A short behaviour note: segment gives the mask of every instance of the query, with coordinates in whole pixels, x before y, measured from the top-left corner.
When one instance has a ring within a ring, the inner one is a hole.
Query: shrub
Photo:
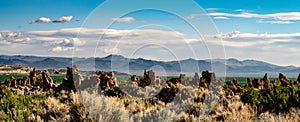
[[[12,94],[5,95],[1,95],[0,106],[0,111],[1,109],[0,116],[0,120],[6,120],[13,121],[11,120],[20,121],[25,121],[33,114],[38,112],[42,107],[41,101],[44,100],[44,95],[31,96],[27,95],[19,95],[11,93]],[[38,98],[38,99],[34,99],[36,98]]]
[[[299,85],[292,85],[285,87],[281,86],[278,80],[276,82],[273,86],[269,86],[264,88],[260,90],[252,88],[248,89],[245,89],[242,95],[241,96],[241,100],[245,103],[247,103],[256,108],[258,108],[259,113],[267,111],[276,112],[276,113],[281,112],[285,112],[289,111],[291,107],[300,107],[300,101],[299,103],[300,98],[299,96],[300,90]]]

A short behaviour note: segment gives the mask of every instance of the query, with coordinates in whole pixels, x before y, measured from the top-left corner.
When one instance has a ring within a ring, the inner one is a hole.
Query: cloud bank
[[[22,32],[0,31],[0,51],[4,54],[31,54],[57,56],[72,56],[73,49],[80,50],[75,53],[80,57],[104,56],[108,54],[118,54],[126,56],[141,57],[145,56],[161,60],[175,59],[172,57],[176,54],[176,58],[183,59],[193,57],[194,53],[200,57],[205,58],[210,58],[210,56],[205,45],[212,45],[210,50],[214,50],[213,47],[215,46],[219,47],[224,46],[227,57],[237,57],[240,59],[255,59],[268,61],[283,65],[291,65],[289,64],[299,65],[300,50],[299,47],[300,33],[270,33],[266,32],[262,33],[247,33],[238,31],[234,31],[226,33],[222,33],[217,35],[202,35],[207,40],[201,40],[191,37],[186,38],[186,34],[180,32],[165,30],[146,29],[128,30],[107,29],[87,28],[66,28],[58,30],[46,30]],[[193,50],[198,50],[200,51],[193,52]]]

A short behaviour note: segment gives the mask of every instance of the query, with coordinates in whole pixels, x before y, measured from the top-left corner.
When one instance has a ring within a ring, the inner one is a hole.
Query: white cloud
[[[238,36],[240,33],[240,31],[234,31],[232,32],[226,33],[224,34],[222,33],[216,36],[218,38],[231,38],[238,37]]]
[[[238,14],[226,13],[220,13],[214,12],[216,13],[208,13],[209,16],[220,17],[220,16],[223,17],[228,17],[245,18],[253,18],[266,19],[266,18],[285,21],[291,20],[290,21],[294,20],[296,21],[300,20],[300,12],[290,12],[280,13],[264,14],[260,14],[244,12]]]
[[[68,22],[72,20],[73,16],[62,16],[62,17],[57,19],[52,22],[54,23],[59,23]]]
[[[45,17],[40,17],[39,19],[30,21],[29,24],[40,23],[61,23],[68,22],[72,20],[73,16],[63,16],[53,21],[49,18]]]
[[[113,21],[120,22],[131,22],[136,21],[136,19],[132,17],[125,17],[121,18],[112,18]]]
[[[121,50],[118,48],[112,48],[108,49],[104,49],[103,52],[107,54],[117,54],[121,53]]]
[[[74,49],[74,47],[79,46],[83,46],[85,43],[85,41],[82,41],[77,38],[71,38],[69,39],[64,39],[60,41],[58,41],[50,42],[50,45],[54,45],[54,48],[53,46],[52,51],[66,51]]]
[[[247,10],[243,9],[237,9],[233,11],[241,12],[245,12]]]
[[[220,17],[213,17],[213,19],[218,20],[228,20],[230,18],[226,17],[218,16]]]
[[[223,44],[224,46],[235,47],[247,47],[263,45],[267,44],[270,45],[274,45],[277,43],[286,44],[299,42],[296,40],[300,39],[300,33],[282,34],[270,34],[266,32],[264,33],[259,34],[253,33],[242,33],[238,31],[234,31],[232,32],[226,33],[222,33],[213,37],[208,43],[214,43],[212,44],[222,45],[222,43],[218,43],[218,41],[213,39],[213,38],[217,39],[221,39],[223,40]]]
[[[39,23],[48,23],[52,22],[50,18],[45,17],[41,17],[36,20],[33,20],[29,22],[30,24]]]
[[[263,14],[251,13],[242,9],[239,9],[234,11],[241,12],[236,14],[234,13],[214,12],[212,12],[205,15],[207,15],[212,17],[215,19],[227,19],[231,17],[238,18],[247,18],[260,19],[262,20],[258,20],[257,23],[261,23],[276,24],[290,24],[295,23],[292,21],[300,21],[300,12],[285,12],[277,13]],[[193,19],[199,16],[206,16],[203,14],[193,14],[187,17],[189,19]],[[265,21],[261,19],[266,19],[270,21]]]
[[[31,38],[26,35],[26,34],[19,32],[12,32],[9,31],[5,32],[0,32],[0,42],[3,44],[19,43],[27,43],[31,41]]]
[[[269,21],[261,20],[258,20],[257,23],[266,24],[292,24],[295,22],[289,21],[275,20]]]
[[[214,11],[221,10],[221,8],[207,8],[204,10],[209,11]]]
[[[55,46],[57,47],[52,48],[51,51],[56,52],[68,51],[73,49],[75,48],[69,47]]]

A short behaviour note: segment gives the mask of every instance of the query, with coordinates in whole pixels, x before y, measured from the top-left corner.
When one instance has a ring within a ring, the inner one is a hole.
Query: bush
[[[258,112],[263,112],[268,111],[275,112],[277,113],[282,111],[285,112],[289,111],[291,107],[300,107],[300,101],[299,103],[300,97],[299,98],[300,90],[300,85],[292,85],[285,87],[281,86],[278,80],[276,82],[273,86],[269,86],[260,90],[252,88],[248,89],[245,89],[242,95],[241,96],[241,100],[245,103],[247,103],[254,107],[258,108]]]
[[[0,120],[7,120],[11,121],[12,120],[21,121],[25,121],[33,114],[38,112],[42,107],[41,101],[45,100],[45,96],[44,94],[32,96],[26,95],[9,94],[7,95],[3,94],[5,95],[0,95],[1,100],[0,101],[0,111],[1,109],[0,116]]]

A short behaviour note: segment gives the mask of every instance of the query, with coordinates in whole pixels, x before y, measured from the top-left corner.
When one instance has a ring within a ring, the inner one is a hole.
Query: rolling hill
[[[170,72],[175,74],[180,72],[193,74],[195,72],[200,72],[204,70],[215,70],[226,71],[227,74],[234,76],[239,76],[238,74],[255,74],[270,73],[272,76],[272,72],[275,75],[280,72],[290,74],[298,74],[300,71],[300,67],[290,66],[280,66],[265,62],[261,61],[253,60],[245,60],[241,61],[232,58],[228,59],[197,60],[193,59],[188,59],[177,61],[162,61],[148,60],[140,58],[135,59],[131,59],[118,55],[109,55],[105,57],[89,58],[76,58],[52,57],[25,56],[18,55],[14,56],[0,55],[0,64],[15,65],[20,65],[40,68],[41,69],[63,69],[68,66],[72,66],[72,62],[78,65],[81,70],[111,70],[124,72],[128,69],[139,72],[145,69],[151,69],[159,67],[166,72]]]

